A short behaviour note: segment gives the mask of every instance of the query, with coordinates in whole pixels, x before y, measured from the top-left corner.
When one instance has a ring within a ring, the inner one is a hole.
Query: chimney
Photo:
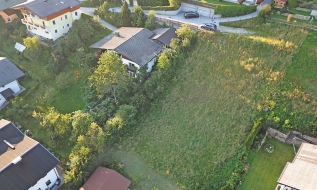
[[[115,36],[120,37],[120,36],[119,32],[114,32]]]
[[[10,148],[14,150],[16,148],[14,146],[7,141],[5,140],[2,141],[7,144]]]

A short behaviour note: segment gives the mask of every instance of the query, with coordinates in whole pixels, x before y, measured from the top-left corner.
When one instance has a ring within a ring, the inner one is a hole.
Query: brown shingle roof
[[[127,190],[131,183],[131,181],[124,177],[120,174],[114,170],[102,167],[98,167],[95,171],[90,177],[80,190]]]
[[[172,38],[177,38],[177,36],[175,32],[175,29],[173,28],[158,28],[153,30],[153,34],[154,33],[156,34],[151,38],[154,40],[156,40],[165,45],[168,47],[170,46],[170,41],[171,43]]]

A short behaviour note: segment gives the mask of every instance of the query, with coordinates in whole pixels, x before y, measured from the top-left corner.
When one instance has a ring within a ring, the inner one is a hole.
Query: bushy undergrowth
[[[256,11],[257,5],[243,6],[244,5],[239,6],[233,5],[217,5],[215,9],[215,14],[221,14],[222,17],[232,17],[244,15],[252,13]]]

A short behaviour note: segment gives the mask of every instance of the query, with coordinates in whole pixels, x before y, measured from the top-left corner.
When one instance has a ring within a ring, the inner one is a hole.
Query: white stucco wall
[[[0,93],[0,106],[4,105],[3,104],[4,102],[5,104],[6,100]]]
[[[136,63],[132,61],[128,60],[124,58],[122,58],[123,65],[124,64],[128,66],[129,66],[129,63],[134,64],[134,66],[138,69],[140,69],[140,66]]]
[[[29,190],[38,190],[40,188],[41,190],[45,190],[47,188],[51,189],[50,188],[56,183],[58,176],[59,178],[56,168],[53,169],[47,173],[47,175],[39,180],[36,184],[28,189]],[[48,186],[47,187],[46,183],[49,179],[51,182],[52,183]]]
[[[17,80],[14,81],[4,86],[0,87],[0,92],[1,92],[9,88],[11,88],[11,90],[15,93],[19,92],[20,90],[19,84]]]
[[[32,20],[33,22],[34,23],[40,26],[43,26],[43,21],[45,25],[45,29],[36,26],[31,24],[22,22],[24,24],[26,24],[28,30],[29,30],[36,35],[39,36],[49,39],[51,39],[54,41],[58,39],[59,37],[63,36],[64,33],[67,33],[72,26],[73,21],[76,20],[80,19],[81,15],[81,13],[79,9],[76,10],[72,12],[68,12],[53,19],[47,21],[39,18],[38,16],[33,17],[30,15],[28,15],[28,20]],[[56,24],[53,24],[53,20],[54,22]],[[25,14],[24,17],[26,17]]]

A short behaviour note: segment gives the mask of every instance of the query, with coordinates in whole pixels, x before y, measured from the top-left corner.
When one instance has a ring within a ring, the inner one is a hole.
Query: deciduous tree
[[[34,37],[28,37],[24,39],[23,40],[24,45],[29,49],[38,49],[40,45],[39,40],[36,36],[32,36]]]
[[[145,20],[145,16],[144,12],[140,6],[136,6],[133,8],[132,19],[132,26],[140,27],[144,27]]]
[[[112,93],[113,96],[116,103],[117,103],[117,95],[116,95],[118,88],[123,85],[128,83],[130,81],[130,77],[127,72],[126,66],[123,64],[121,58],[114,52],[110,52],[110,51],[102,54],[98,62],[98,66],[97,67],[89,78],[91,85],[93,85],[99,93],[100,97],[107,93]]]
[[[156,25],[155,20],[155,12],[152,10],[150,10],[148,14],[148,16],[145,23],[145,27],[150,30],[151,30],[155,29]]]

